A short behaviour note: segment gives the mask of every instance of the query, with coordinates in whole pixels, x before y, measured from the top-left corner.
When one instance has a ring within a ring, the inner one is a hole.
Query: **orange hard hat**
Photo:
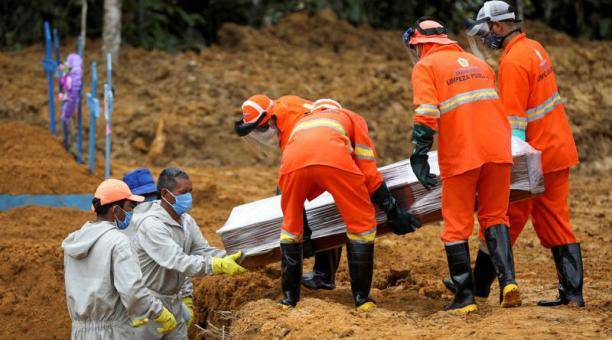
[[[269,110],[273,107],[274,103],[270,98],[261,94],[252,96],[242,104],[243,120],[244,123],[251,123],[257,121],[264,113],[268,113],[267,117],[260,122],[259,125],[263,125],[271,116]]]
[[[445,45],[457,43],[456,41],[449,39],[447,34],[447,30],[444,26],[443,23],[436,19],[428,17],[422,17],[415,22],[414,27],[409,27],[405,32],[403,38],[405,44],[409,47],[414,47],[415,45],[429,43]]]
[[[336,101],[332,99],[327,98],[323,98],[315,101],[312,105],[311,111],[315,111],[325,109],[342,109],[342,106]]]
[[[94,197],[100,200],[100,205],[105,205],[111,203],[120,201],[126,199],[136,202],[140,202],[144,201],[144,196],[135,195],[132,193],[128,185],[124,182],[120,180],[116,179],[107,179],[102,182],[98,187],[95,192]]]

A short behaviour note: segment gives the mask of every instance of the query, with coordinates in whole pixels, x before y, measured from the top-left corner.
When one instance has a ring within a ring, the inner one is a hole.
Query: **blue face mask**
[[[192,206],[192,197],[191,193],[187,193],[180,195],[176,196],[169,191],[168,192],[175,198],[175,202],[174,204],[170,204],[170,202],[166,201],[167,203],[171,205],[176,214],[180,216],[181,215],[191,210]]]
[[[124,215],[124,219],[122,220],[116,219],[118,229],[122,230],[126,229],[129,225],[131,221],[133,214],[133,212],[128,212],[120,208],[123,211]]]

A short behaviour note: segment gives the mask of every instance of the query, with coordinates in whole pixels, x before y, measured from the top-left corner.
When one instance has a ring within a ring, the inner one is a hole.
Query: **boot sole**
[[[375,303],[370,301],[371,302],[367,302],[361,305],[356,308],[358,311],[363,313],[368,312],[375,309],[377,307]]]
[[[522,302],[519,290],[517,284],[509,284],[504,287],[503,292],[503,299],[501,305],[504,308],[509,308],[521,306]]]

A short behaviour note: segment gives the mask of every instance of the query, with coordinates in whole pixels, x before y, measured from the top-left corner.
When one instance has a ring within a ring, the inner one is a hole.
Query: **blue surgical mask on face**
[[[175,196],[172,192],[168,191],[175,199],[175,203],[174,204],[170,204],[170,202],[166,201],[167,203],[171,205],[176,214],[180,216],[181,215],[191,210],[192,206],[192,197],[191,193],[187,193]]]
[[[131,221],[133,214],[133,212],[128,212],[120,208],[123,211],[124,215],[124,219],[122,220],[116,219],[118,229],[122,230],[126,229],[129,225]]]

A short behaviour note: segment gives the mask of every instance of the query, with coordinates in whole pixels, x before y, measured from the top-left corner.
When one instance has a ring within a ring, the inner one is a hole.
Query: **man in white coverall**
[[[187,213],[192,207],[192,184],[187,173],[177,168],[167,168],[162,171],[156,183],[161,199],[153,203],[152,207],[144,214],[136,224],[136,233],[132,241],[132,247],[139,260],[145,285],[177,319],[177,330],[167,335],[157,334],[153,325],[146,325],[136,330],[140,339],[187,339],[186,308],[182,298],[191,295],[190,283],[185,282],[186,277],[219,274],[223,273],[233,275],[247,271],[235,262],[242,256],[241,252],[225,257],[225,252],[209,246],[194,219]]]
[[[124,229],[129,225],[135,203],[144,200],[142,196],[133,195],[126,183],[115,179],[108,179],[101,183],[94,194],[93,207],[97,215],[96,221],[85,223],[81,229],[70,234],[63,242],[66,297],[69,312],[72,322],[71,339],[134,339],[135,335],[131,320],[150,319],[158,332],[163,333],[171,332],[176,326],[175,318],[143,285],[141,272],[136,258],[132,252],[129,240],[119,229]],[[143,323],[136,321],[135,326]]]

